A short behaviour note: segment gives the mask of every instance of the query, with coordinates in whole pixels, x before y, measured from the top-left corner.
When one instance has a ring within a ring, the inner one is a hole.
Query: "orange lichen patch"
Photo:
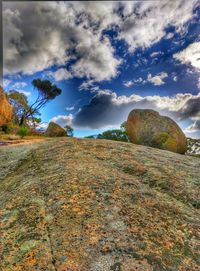
[[[35,266],[37,262],[34,252],[29,252],[26,256],[25,262],[27,266]]]

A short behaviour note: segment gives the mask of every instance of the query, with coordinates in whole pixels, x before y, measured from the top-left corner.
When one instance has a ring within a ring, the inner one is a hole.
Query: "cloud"
[[[63,127],[67,125],[71,125],[74,117],[72,116],[74,115],[71,114],[67,115],[60,115],[53,117],[50,121],[54,122],[58,124]]]
[[[134,83],[134,81],[130,80],[128,81],[126,81],[122,84],[127,87],[131,87]]]
[[[159,111],[161,114],[166,115],[172,118],[178,122],[188,119],[200,119],[200,93],[193,95],[189,93],[184,93],[186,94],[179,93],[172,97],[165,96],[161,97],[156,95],[143,97],[139,95],[124,96],[119,96],[114,92],[107,90],[101,90],[92,98],[88,104],[84,106],[79,110],[77,114],[73,115],[72,122],[71,121],[72,126],[80,128],[89,128],[94,129],[103,128],[107,127],[111,125],[119,125],[125,120],[126,120],[129,113],[132,109],[141,108],[146,109],[150,108]]]
[[[63,65],[69,58],[66,53],[66,49],[65,43],[66,39],[64,38],[67,34],[67,29],[65,36],[61,37],[64,22],[65,14],[66,9],[63,3],[50,2],[46,3],[38,2],[37,5],[33,2],[26,3],[24,2],[17,2],[13,3],[3,3],[3,42],[4,64],[4,73],[9,74],[21,73],[28,74],[32,74],[38,71],[41,71],[55,64],[59,65]]]
[[[170,39],[174,37],[174,33],[169,32],[165,37],[165,39]]]
[[[200,130],[200,119],[198,120],[197,120],[194,122],[189,126],[185,129],[185,132],[190,133],[199,132]]]
[[[72,67],[72,71],[75,76],[80,77],[85,77],[95,79],[95,81],[109,80],[114,77],[118,74],[117,68],[123,61],[114,57],[114,50],[111,45],[109,39],[105,37],[100,41],[100,36],[93,35],[89,32],[88,35],[83,37],[83,39],[76,47],[76,51],[80,58]]]
[[[94,85],[94,80],[90,80],[92,79],[85,81],[79,86],[79,90],[87,90],[91,89]]]
[[[12,88],[15,88],[13,89],[18,88],[16,89],[22,88],[28,85],[27,84],[26,82],[15,82],[17,83],[13,84]]]
[[[116,1],[104,2],[87,1],[73,2],[64,1],[42,2],[7,2],[3,2],[3,34],[4,74],[33,74],[39,71],[46,70],[54,66],[62,68],[70,63],[70,72],[74,76],[82,78],[93,79],[96,81],[109,80],[118,75],[118,67],[122,64],[122,60],[117,57],[113,46],[104,31],[112,28],[118,31],[118,39],[122,39],[127,42],[130,51],[134,51],[137,47],[146,48],[157,42],[166,35],[166,28],[173,25],[179,33],[186,28],[185,24],[193,17],[193,10],[199,0],[194,0],[188,1],[184,0],[170,1],[164,0],[159,2],[149,1],[138,1],[132,2],[124,1],[120,2]]]
[[[70,72],[63,68],[61,68],[59,69],[54,72],[50,71],[46,73],[49,76],[55,79],[55,81],[59,81],[71,79],[72,78],[72,74]]]
[[[133,85],[139,85],[147,83],[146,82],[146,80],[141,77],[139,77],[139,78],[127,81],[124,81],[124,86],[129,87]]]
[[[72,107],[66,107],[66,110],[69,111],[73,111],[75,108],[75,106],[70,106]]]
[[[28,97],[31,96],[31,92],[22,90],[17,90],[18,92],[23,94]]]
[[[4,36],[3,40],[4,60],[4,74],[14,74],[18,73],[27,74],[32,74],[50,68],[55,65],[61,67],[67,64],[72,60],[71,68],[72,76],[92,78],[97,81],[108,80],[116,76],[118,67],[122,61],[114,56],[114,50],[108,38],[102,34],[103,29],[114,23],[117,23],[119,18],[114,8],[119,4],[111,3],[95,3],[88,2],[86,3],[61,2],[55,1],[53,2],[37,2],[37,5],[33,2],[15,2],[3,4],[3,14],[4,26],[3,30]],[[60,68],[59,72],[53,75],[58,81],[70,76],[67,72]]]
[[[125,40],[129,46],[129,51],[132,52],[139,47],[142,48],[147,48],[151,46],[162,39],[166,34],[166,28],[169,26],[174,26],[176,32],[180,33],[186,31],[186,23],[194,16],[193,13],[194,8],[198,5],[198,0],[179,0],[173,1],[163,0],[161,1],[132,1],[130,4],[125,1],[121,4],[124,6],[123,15],[123,19],[120,24],[120,31],[118,37]]]
[[[195,68],[199,70],[200,70],[200,42],[195,42],[191,44],[186,48],[180,52],[177,53],[173,55],[174,58],[179,61],[183,64],[189,64]]]
[[[152,58],[164,55],[165,54],[161,51],[158,51],[151,53],[151,55],[150,55]]]
[[[166,83],[162,80],[168,77],[168,74],[166,72],[162,72],[154,76],[152,76],[149,72],[147,79],[147,81],[151,83],[156,86],[159,86],[164,84]]]
[[[200,78],[198,78],[197,85],[198,89],[200,89]]]
[[[124,86],[129,87],[133,85],[143,85],[147,83],[148,82],[156,86],[159,86],[165,84],[164,79],[168,77],[168,74],[165,72],[161,72],[157,74],[153,76],[152,76],[150,72],[145,80],[141,77],[140,77],[136,79],[125,81],[123,82]]]
[[[3,79],[3,88],[6,88],[11,82],[11,80],[7,79]]]

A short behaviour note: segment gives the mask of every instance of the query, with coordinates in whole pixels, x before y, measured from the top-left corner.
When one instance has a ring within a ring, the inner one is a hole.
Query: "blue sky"
[[[35,94],[31,84],[32,80],[36,78],[49,79],[62,89],[62,94],[43,108],[41,112],[42,121],[47,123],[52,120],[62,125],[70,124],[75,128],[75,136],[83,136],[98,133],[107,129],[119,127],[122,122],[126,120],[129,112],[135,108],[151,108],[171,117],[177,122],[189,137],[200,137],[200,38],[199,34],[200,2],[195,0],[188,1],[182,0],[164,1],[153,1],[73,2],[3,2],[3,19],[4,89],[8,91],[14,89],[26,94],[30,103],[34,101]]]

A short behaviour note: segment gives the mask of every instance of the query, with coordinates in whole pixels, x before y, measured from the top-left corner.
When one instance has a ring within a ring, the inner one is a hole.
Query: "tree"
[[[126,121],[124,121],[120,126],[121,131],[126,132]]]
[[[65,128],[68,136],[73,137],[73,133],[74,129],[69,125],[67,125],[63,128]]]
[[[126,133],[119,129],[114,129],[116,130],[110,130],[103,132],[104,133],[98,135],[97,138],[100,139],[104,139],[113,140],[127,142],[129,141],[127,136]]]
[[[14,123],[19,124],[20,121],[22,117],[29,108],[27,97],[24,94],[14,90],[12,90],[8,93],[8,97],[9,101],[13,108],[14,113],[13,115],[13,119]]]
[[[34,119],[38,114],[39,116],[39,110],[46,105],[49,101],[54,99],[56,97],[61,94],[62,90],[48,80],[35,79],[31,82],[35,90],[37,90],[37,97],[35,101],[30,105],[28,103],[27,99],[25,95],[16,91],[11,91],[10,98],[16,109],[16,112],[18,120],[19,126],[26,124],[27,120]]]
[[[98,134],[97,139],[103,139],[114,140],[118,141],[129,142],[129,140],[128,136],[126,132],[126,127],[125,129],[126,122],[124,122],[120,125],[120,129],[108,130],[102,133],[103,134]]]

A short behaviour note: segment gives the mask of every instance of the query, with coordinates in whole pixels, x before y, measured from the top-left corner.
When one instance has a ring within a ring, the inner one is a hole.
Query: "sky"
[[[27,96],[30,103],[34,101],[36,94],[31,84],[32,80],[38,78],[50,80],[62,89],[62,94],[45,106],[41,111],[42,124],[44,128],[50,120],[63,126],[70,125],[75,129],[75,136],[80,137],[97,134],[108,129],[119,128],[121,123],[125,121],[130,111],[135,108],[154,109],[162,114],[170,117],[178,123],[188,137],[200,138],[200,29],[199,25],[200,13],[200,0],[161,0],[159,1],[79,1],[74,2],[64,1],[39,1],[3,2],[3,86],[5,91],[16,90],[23,93]]]

